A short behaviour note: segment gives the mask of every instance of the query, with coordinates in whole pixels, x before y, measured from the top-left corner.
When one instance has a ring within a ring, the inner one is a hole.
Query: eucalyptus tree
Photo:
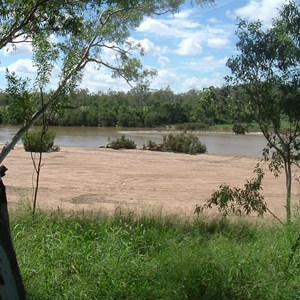
[[[140,61],[133,55],[137,50],[143,55],[143,50],[140,45],[129,39],[130,32],[140,24],[145,16],[176,12],[185,0],[50,0],[5,0],[0,2],[0,51],[7,46],[17,48],[19,44],[26,43],[32,47],[32,57],[37,77],[31,85],[26,78],[18,78],[12,73],[6,74],[9,81],[9,89],[17,108],[20,104],[23,117],[23,125],[10,142],[0,153],[0,164],[35,121],[45,115],[46,111],[54,111],[59,108],[62,102],[69,97],[82,80],[83,71],[87,64],[93,63],[100,72],[104,68],[111,70],[113,77],[121,77],[129,83],[141,80],[155,73],[151,70],[144,70]],[[25,293],[10,237],[5,189],[0,179],[0,299],[25,299]],[[51,85],[51,91],[46,99],[43,94]],[[40,101],[37,108],[31,104],[35,103],[37,94]],[[198,0],[197,3],[212,2],[209,0]],[[0,177],[4,175],[5,171],[0,171]]]
[[[297,165],[299,168],[300,150],[300,49],[300,14],[299,7],[293,0],[282,6],[279,12],[279,16],[273,20],[271,28],[267,28],[259,21],[250,22],[246,20],[240,20],[236,34],[238,38],[237,47],[239,54],[235,57],[228,59],[227,66],[231,69],[232,75],[226,78],[232,83],[241,87],[246,91],[243,99],[240,103],[242,112],[248,109],[253,112],[256,120],[267,142],[267,146],[263,151],[265,159],[269,162],[269,168],[277,176],[283,167],[286,181],[286,211],[287,221],[291,222],[292,217],[291,208],[292,186],[292,165]]]

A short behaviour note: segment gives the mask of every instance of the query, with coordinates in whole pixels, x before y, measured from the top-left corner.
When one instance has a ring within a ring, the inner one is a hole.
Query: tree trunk
[[[1,177],[5,175],[4,174],[7,169],[3,166],[1,166],[0,174],[0,300],[20,300],[26,299],[26,294],[16,257],[11,235],[9,221],[9,217],[8,213],[7,206],[6,190]],[[4,169],[3,174],[1,171]]]
[[[291,206],[292,188],[292,177],[291,162],[286,160],[284,168],[285,167],[286,185],[286,206],[287,222],[289,225],[292,221]]]

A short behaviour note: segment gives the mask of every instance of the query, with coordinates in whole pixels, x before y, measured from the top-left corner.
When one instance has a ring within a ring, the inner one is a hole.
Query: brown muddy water
[[[56,134],[55,144],[61,147],[65,146],[84,147],[91,147],[89,148],[104,146],[113,140],[124,135],[128,138],[133,139],[137,145],[137,148],[141,148],[150,140],[160,144],[164,138],[162,137],[168,133],[164,130],[157,130],[141,128],[124,128],[118,127],[110,128],[76,127],[50,127]],[[264,137],[260,134],[235,135],[230,133],[200,132],[194,133],[207,147],[208,153],[212,154],[223,155],[258,157],[262,155],[262,150],[266,144]],[[0,142],[1,144],[9,142],[19,128],[15,126],[0,126]]]

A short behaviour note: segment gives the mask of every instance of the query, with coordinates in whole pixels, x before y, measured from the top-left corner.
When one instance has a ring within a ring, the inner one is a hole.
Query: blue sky
[[[142,60],[146,67],[155,68],[158,73],[151,83],[151,88],[156,89],[170,87],[175,93],[186,92],[192,89],[200,89],[211,86],[221,86],[224,82],[224,76],[230,72],[225,65],[228,58],[237,54],[235,46],[236,40],[234,33],[236,29],[236,20],[238,16],[252,20],[259,19],[269,26],[272,18],[276,16],[279,8],[286,0],[216,0],[214,5],[196,6],[191,5],[191,0],[187,0],[176,15],[165,15],[153,18],[148,17],[144,19],[140,26],[132,34],[131,40],[141,43],[146,53]],[[0,89],[5,88],[4,74],[6,68],[22,76],[34,77],[35,70],[31,63],[31,47],[27,44],[22,44],[13,52],[8,49],[1,49],[0,54]],[[87,88],[92,92],[115,90],[127,91],[131,89],[123,79],[112,79],[109,72],[103,69],[97,71],[93,65],[88,65],[85,70],[81,88]],[[53,84],[57,81],[53,77]]]

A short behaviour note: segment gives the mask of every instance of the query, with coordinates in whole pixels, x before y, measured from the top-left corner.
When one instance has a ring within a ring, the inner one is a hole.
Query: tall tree
[[[6,147],[0,152],[0,164],[34,122],[44,115],[47,110],[53,110],[60,105],[61,101],[67,98],[78,85],[82,78],[82,71],[88,63],[94,63],[98,69],[107,68],[112,71],[112,76],[118,76],[123,78],[129,83],[142,79],[154,73],[143,69],[140,61],[132,55],[133,50],[139,50],[143,52],[139,44],[129,41],[130,30],[136,28],[141,22],[144,16],[176,11],[185,0],[151,0],[147,1],[135,0],[5,0],[0,2],[0,50],[9,45],[15,47],[22,42],[32,45],[34,65],[37,71],[36,80],[32,83],[35,91],[43,99],[44,91],[49,88],[49,84],[55,71],[59,73],[56,87],[50,93],[46,102],[41,101],[41,106],[31,115],[25,115],[23,120],[24,124]],[[4,300],[9,294],[14,299],[24,299],[24,289],[17,265],[9,229],[5,188],[0,185],[0,209],[0,298]],[[22,84],[22,80],[17,78],[12,74],[8,74],[11,89],[14,93],[15,100],[26,100],[26,105],[30,102],[26,84]],[[25,108],[22,112],[31,112],[30,106]],[[197,0],[198,3],[211,2],[208,0]],[[111,54],[105,56],[105,51]],[[17,293],[11,293],[17,289]],[[16,102],[21,105],[22,101]]]
[[[250,22],[246,20],[240,20],[236,34],[238,38],[237,47],[239,54],[228,60],[227,65],[233,74],[227,78],[230,82],[244,88],[245,92],[244,100],[239,102],[243,111],[249,108],[253,112],[262,132],[267,140],[267,146],[264,150],[265,158],[269,163],[269,168],[277,176],[283,167],[285,175],[286,183],[286,209],[287,221],[291,222],[292,216],[291,207],[292,187],[292,164],[299,166],[300,152],[300,50],[300,14],[299,7],[293,0],[281,7],[278,17],[274,19],[270,28],[266,28],[260,21]]]

